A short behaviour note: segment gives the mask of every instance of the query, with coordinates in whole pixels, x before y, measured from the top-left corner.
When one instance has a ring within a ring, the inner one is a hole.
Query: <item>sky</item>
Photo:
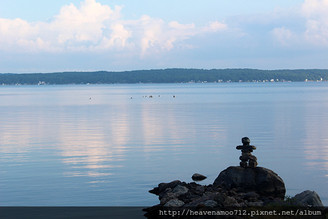
[[[203,69],[224,68],[290,69],[328,68],[328,0],[162,0],[58,0],[54,1],[34,0],[0,0],[0,73],[24,73],[39,72],[43,73],[63,71],[95,71],[99,70],[114,71],[175,68],[199,68]]]

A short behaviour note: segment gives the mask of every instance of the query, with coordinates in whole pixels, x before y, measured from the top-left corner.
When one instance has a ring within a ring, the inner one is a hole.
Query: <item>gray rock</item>
[[[192,179],[195,181],[201,181],[207,178],[207,177],[201,174],[197,173],[196,173],[192,175]]]
[[[237,207],[238,205],[238,203],[233,197],[227,196],[223,203],[224,207]]]
[[[205,202],[209,200],[215,200],[218,205],[221,205],[217,202],[221,201],[223,204],[223,199],[224,201],[225,197],[220,197],[223,196],[219,193],[212,193],[210,194],[205,194],[202,196],[198,198],[194,199],[190,202],[185,205],[185,207],[196,207],[202,205],[204,205]]]
[[[227,196],[226,195],[221,193],[222,192],[213,193],[215,194],[213,201],[214,199],[218,204],[219,206],[223,206],[223,204]]]
[[[186,186],[177,185],[173,190],[172,192],[177,196],[179,196],[185,194],[189,191],[188,188],[184,187]]]
[[[259,196],[256,192],[252,191],[250,192],[248,192],[243,195],[243,199],[251,201],[256,200],[260,197]]]
[[[165,196],[170,193],[174,194],[172,193],[172,189],[170,188],[166,188],[165,191],[163,191],[158,195],[160,200]]]
[[[173,181],[169,183],[160,183],[158,186],[148,192],[155,194],[156,195],[158,195],[163,192],[168,188],[171,188],[172,189],[178,185],[182,184],[182,182],[178,180],[174,180],[176,181]]]
[[[180,180],[176,180],[174,181],[173,181],[169,183],[160,183],[158,186],[160,192],[161,192],[167,189],[167,188],[171,188],[172,189],[178,185],[182,183],[181,182]]]
[[[170,192],[166,192],[168,193],[164,193],[161,198],[160,196],[159,198],[160,200],[160,204],[164,205],[165,204],[169,201],[173,199],[176,199],[177,197],[174,193]]]
[[[252,191],[251,192],[247,192],[245,195],[246,198],[254,198],[252,197],[257,198],[260,196],[256,193],[257,192]]]
[[[168,188],[164,189],[166,190],[162,192],[159,194],[160,203],[163,205],[167,203],[169,201],[173,199],[178,199],[179,196],[182,195],[186,194],[189,190],[185,186],[179,185],[173,188],[175,189]]]
[[[201,195],[205,192],[205,190],[204,186],[198,185],[196,188],[195,186],[194,193]]]
[[[314,191],[307,190],[303,192],[294,196],[292,199],[293,201],[296,205],[305,206],[321,207],[324,206],[318,194]]]
[[[221,172],[214,182],[213,185],[222,187],[228,190],[235,188],[244,192],[254,191],[260,195],[271,196],[277,198],[283,199],[286,191],[284,182],[278,175],[271,170],[262,167],[250,168],[245,168],[237,166],[232,166]]]
[[[259,207],[264,206],[264,202],[262,201],[259,201],[255,202],[249,202],[246,204],[250,207]]]
[[[204,206],[213,208],[218,206],[218,203],[216,201],[212,200],[208,200],[204,202]]]
[[[182,207],[185,203],[182,201],[177,199],[173,199],[169,201],[163,206],[166,207]]]

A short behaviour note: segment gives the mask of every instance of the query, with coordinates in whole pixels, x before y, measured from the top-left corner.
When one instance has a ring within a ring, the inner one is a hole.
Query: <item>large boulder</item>
[[[314,191],[307,190],[303,192],[294,196],[292,199],[293,203],[298,206],[305,206],[322,207],[324,206],[318,194]]]
[[[284,199],[286,190],[285,185],[282,179],[275,173],[271,170],[262,167],[250,168],[245,168],[238,166],[231,166],[221,172],[214,182],[213,185],[222,187],[228,190],[235,188],[242,192],[247,192],[254,191],[259,194],[264,196],[276,198]]]

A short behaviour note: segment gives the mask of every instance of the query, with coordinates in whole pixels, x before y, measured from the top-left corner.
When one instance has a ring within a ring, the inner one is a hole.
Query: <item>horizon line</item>
[[[210,68],[212,69],[206,68],[186,68],[181,67],[177,68],[157,68],[145,69],[125,70],[116,70],[118,71],[112,70],[69,70],[59,71],[39,72],[20,72],[22,73],[14,72],[9,72],[3,73],[5,72],[0,72],[0,74],[47,74],[68,73],[91,73],[102,72],[121,73],[128,72],[141,71],[145,71],[172,70],[201,70],[205,71],[216,70],[248,70],[269,71],[281,71],[288,70],[292,71],[301,70],[328,70],[328,68],[293,68],[287,69],[289,68],[273,69],[269,69],[249,68]]]

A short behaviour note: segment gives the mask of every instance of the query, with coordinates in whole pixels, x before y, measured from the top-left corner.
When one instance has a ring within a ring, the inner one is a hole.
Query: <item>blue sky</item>
[[[256,68],[263,69],[328,68],[328,0],[208,0],[204,1],[192,0],[85,0],[58,0],[54,1],[34,0],[0,0],[0,72],[39,72],[107,70],[112,71],[163,68]]]

